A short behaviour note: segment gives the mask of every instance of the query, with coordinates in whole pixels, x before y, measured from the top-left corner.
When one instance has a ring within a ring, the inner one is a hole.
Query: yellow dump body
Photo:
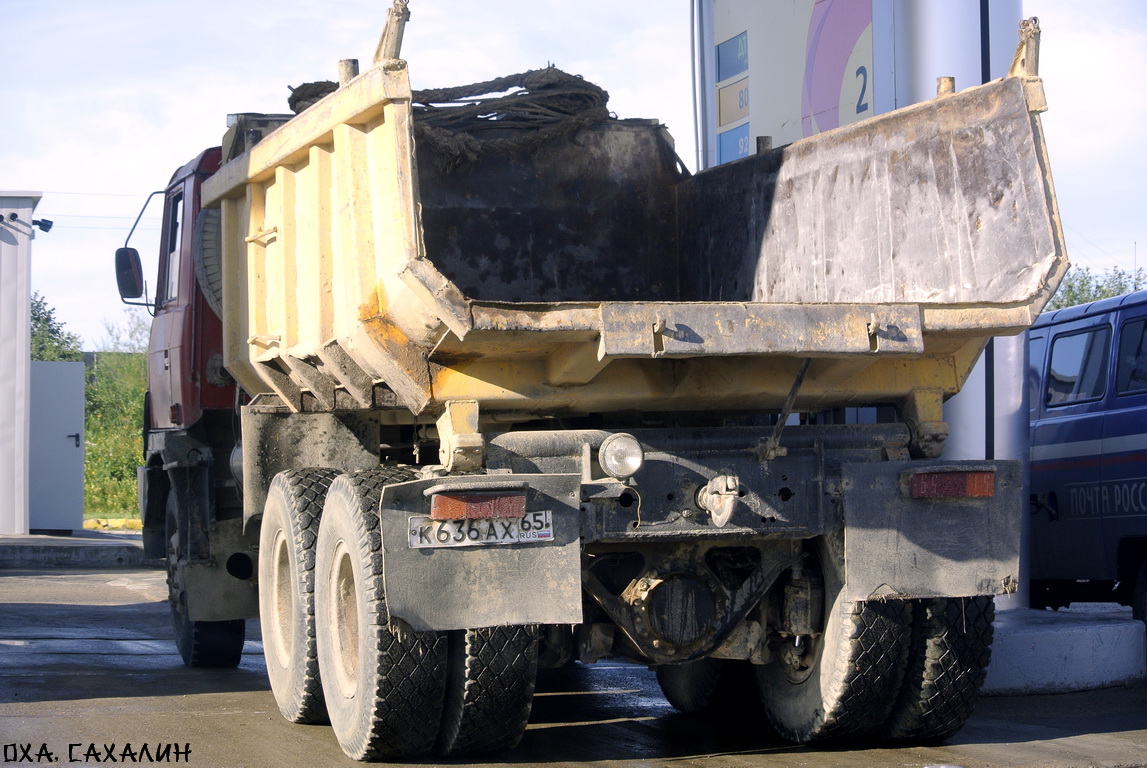
[[[222,208],[225,365],[248,393],[276,393],[292,410],[385,409],[432,418],[451,400],[476,400],[483,413],[510,419],[566,413],[780,409],[805,358],[812,359],[795,404],[799,410],[879,403],[900,405],[910,421],[940,420],[939,403],[958,390],[989,337],[1021,331],[1041,310],[1068,266],[1040,126],[1043,90],[1037,77],[1011,77],[877,117],[692,176],[677,172],[662,128],[644,122],[601,125],[517,160],[489,160],[450,176],[416,153],[409,82],[404,61],[383,61],[277,130],[205,182],[203,206]],[[507,176],[519,165],[524,186]]]

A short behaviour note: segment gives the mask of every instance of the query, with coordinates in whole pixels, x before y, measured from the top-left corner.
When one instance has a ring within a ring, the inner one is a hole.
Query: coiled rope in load
[[[594,123],[608,119],[608,93],[594,84],[551,66],[472,85],[453,88],[417,91],[413,95],[416,139],[433,149],[443,170],[451,170],[473,164],[482,155],[501,155],[530,150],[550,140],[573,133]],[[476,134],[488,128],[529,128],[513,138],[481,138]],[[512,92],[499,96],[488,96],[506,91]]]
[[[481,155],[502,155],[531,150],[546,142],[572,133],[610,117],[607,107],[608,93],[591,82],[551,66],[470,85],[413,92],[414,129],[417,142],[434,151],[443,172],[473,165]],[[334,82],[305,83],[291,91],[290,107],[298,113],[338,87]],[[526,128],[515,136],[482,138],[479,134],[491,128]]]

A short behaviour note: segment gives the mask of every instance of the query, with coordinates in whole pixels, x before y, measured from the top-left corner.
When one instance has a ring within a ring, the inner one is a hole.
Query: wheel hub
[[[339,541],[335,549],[334,565],[330,573],[330,593],[332,597],[329,608],[328,627],[334,651],[334,677],[340,692],[347,697],[353,696],[357,686],[360,630],[358,620],[355,580],[351,553],[344,541]]]
[[[273,637],[273,650],[276,659],[282,668],[287,668],[290,664],[293,651],[290,629],[294,595],[290,561],[290,551],[283,531],[279,530],[271,549],[274,566],[270,588],[272,598],[271,603],[272,615],[267,617]]]

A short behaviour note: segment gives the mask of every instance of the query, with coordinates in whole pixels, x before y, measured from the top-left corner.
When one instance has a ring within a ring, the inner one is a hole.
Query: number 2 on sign
[[[860,93],[857,100],[856,107],[856,113],[859,114],[869,109],[869,103],[865,100],[868,83],[868,71],[866,67],[862,65],[856,69],[855,76],[861,80],[860,89]]]

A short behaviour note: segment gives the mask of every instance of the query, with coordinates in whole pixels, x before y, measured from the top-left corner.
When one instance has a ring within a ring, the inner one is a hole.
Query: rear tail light
[[[522,492],[466,492],[462,493],[437,493],[431,497],[431,519],[438,520],[513,518],[522,518],[526,511],[526,494]]]
[[[913,474],[908,478],[908,491],[912,499],[990,498],[994,496],[995,475],[994,471],[939,471]]]

